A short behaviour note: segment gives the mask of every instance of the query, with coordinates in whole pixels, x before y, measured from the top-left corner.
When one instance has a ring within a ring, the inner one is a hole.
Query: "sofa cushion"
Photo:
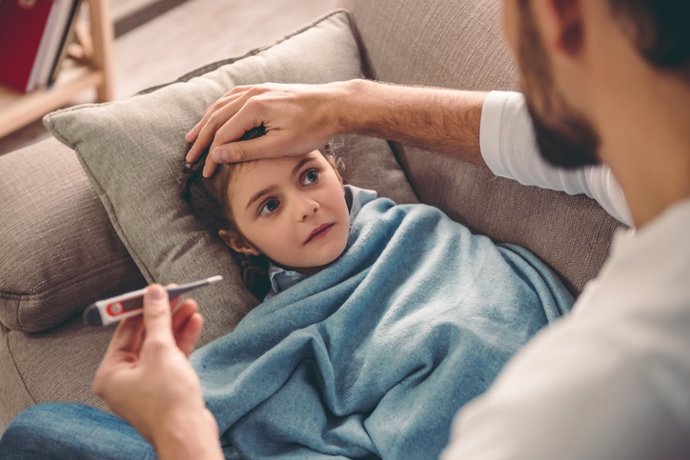
[[[114,228],[148,282],[181,283],[218,274],[223,275],[224,281],[194,292],[207,323],[201,344],[231,329],[256,302],[241,283],[236,265],[227,248],[218,237],[207,230],[179,197],[179,177],[188,146],[183,136],[200,118],[208,106],[235,85],[272,81],[314,83],[350,79],[362,76],[358,48],[351,31],[348,15],[341,11],[332,13],[271,47],[255,51],[240,59],[215,63],[183,77],[176,82],[125,100],[104,104],[91,104],[55,112],[44,117],[44,123],[57,138],[75,150],[107,212]],[[346,163],[345,179],[357,185],[376,188],[382,194],[404,202],[414,201],[415,197],[386,142],[367,138],[349,137],[341,150]]]
[[[142,286],[144,281],[125,248],[117,237],[97,196],[91,187],[74,153],[68,148],[51,138],[0,157],[0,169],[3,173],[0,183],[0,290],[0,322],[9,329],[35,332],[52,327],[99,298],[113,295]]]

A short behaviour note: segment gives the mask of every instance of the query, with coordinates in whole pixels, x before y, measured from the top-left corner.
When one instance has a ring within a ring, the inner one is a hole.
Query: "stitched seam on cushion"
[[[81,281],[89,278],[85,274],[84,276],[77,278],[70,282],[65,282],[57,285],[50,290],[35,294],[26,294],[28,295],[0,292],[0,299],[5,300],[21,300],[21,298],[28,298],[32,300],[40,300],[43,298],[49,298],[52,293],[66,285],[74,283],[76,281]],[[16,311],[15,322],[18,326],[17,330],[23,331],[31,325],[26,323],[22,318],[22,309],[18,306]],[[118,264],[124,265],[127,263],[123,261],[115,262],[102,268],[101,270],[95,271],[96,274],[100,273],[115,266]],[[89,275],[94,274],[94,271],[90,271]]]
[[[74,277],[69,280],[62,281],[58,283],[51,283],[49,288],[41,292],[36,293],[5,291],[0,291],[0,299],[13,300],[19,298],[40,298],[46,295],[46,293],[51,293],[61,289],[65,286],[80,281],[87,279],[94,275],[97,275],[119,265],[125,265],[126,261],[115,261],[105,265],[101,266],[101,268],[92,270],[85,274]]]
[[[10,346],[9,337],[9,329],[4,326],[5,325],[0,324],[0,328],[2,328],[3,335],[5,336],[5,345],[9,356],[25,392],[33,403],[33,404],[37,404],[37,400],[29,390],[27,386],[23,375],[20,371],[18,367],[17,362],[15,358],[12,350]]]

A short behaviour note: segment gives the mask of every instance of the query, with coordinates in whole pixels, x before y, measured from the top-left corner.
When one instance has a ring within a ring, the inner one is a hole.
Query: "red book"
[[[22,92],[27,90],[33,66],[37,64],[36,58],[44,31],[53,5],[52,0],[0,0],[0,83]]]

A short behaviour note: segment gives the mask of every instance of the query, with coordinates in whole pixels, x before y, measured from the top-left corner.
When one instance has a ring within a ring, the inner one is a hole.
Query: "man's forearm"
[[[427,88],[392,85],[363,80],[354,80],[342,84],[341,99],[336,98],[335,103],[340,114],[339,121],[341,131],[351,133],[378,137],[448,154],[479,165],[485,165],[479,146],[479,134],[482,108],[486,93],[438,88]]]

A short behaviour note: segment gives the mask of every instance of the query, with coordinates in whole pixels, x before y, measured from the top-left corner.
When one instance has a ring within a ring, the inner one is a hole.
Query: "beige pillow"
[[[125,100],[105,104],[80,106],[52,113],[43,118],[45,125],[61,141],[75,150],[108,214],[113,227],[148,282],[181,283],[218,274],[225,276],[225,281],[194,292],[207,322],[202,342],[232,328],[256,302],[240,282],[236,265],[225,245],[202,225],[179,197],[178,179],[184,155],[188,148],[183,136],[198,120],[212,102],[236,85],[269,81],[311,83],[345,80],[361,77],[361,61],[347,13],[340,11],[328,15],[271,47],[255,51],[240,59],[213,64],[183,77],[177,82]],[[356,185],[373,188],[401,202],[415,201],[415,197],[386,141],[349,136],[341,150],[347,166],[345,178]]]

